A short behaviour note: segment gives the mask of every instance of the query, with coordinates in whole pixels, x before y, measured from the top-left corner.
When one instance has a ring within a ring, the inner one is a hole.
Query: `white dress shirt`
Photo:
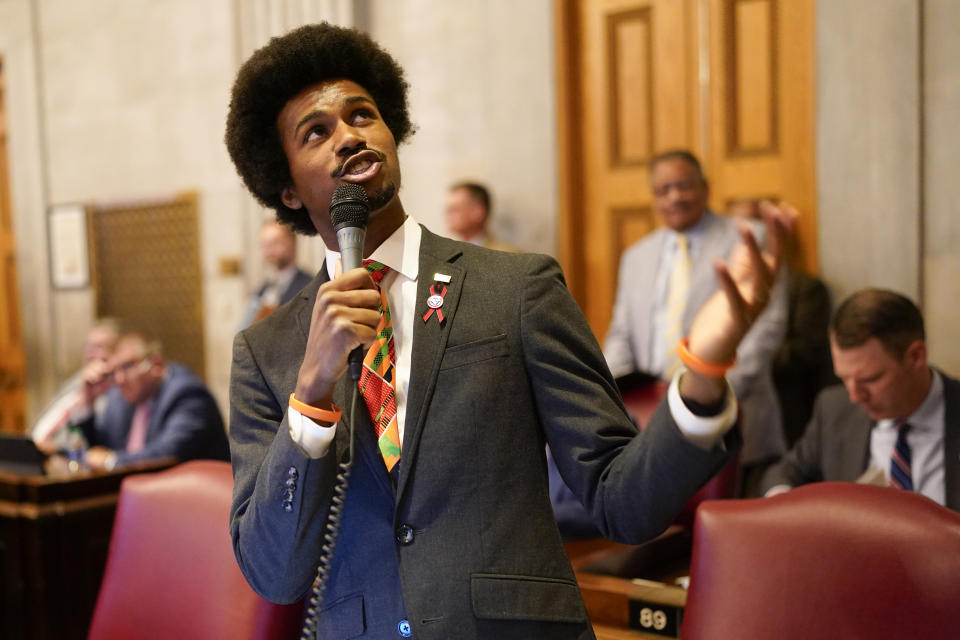
[[[938,371],[932,370],[932,384],[927,396],[915,412],[904,419],[912,427],[905,437],[911,450],[911,474],[914,490],[945,506],[944,451],[945,408],[942,379]],[[882,471],[888,480],[890,476],[891,456],[897,440],[896,420],[885,419],[877,422],[871,432],[870,441],[871,464]]]

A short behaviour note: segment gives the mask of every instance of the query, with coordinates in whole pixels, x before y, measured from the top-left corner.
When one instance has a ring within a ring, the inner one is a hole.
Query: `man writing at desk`
[[[130,332],[120,337],[109,361],[92,363],[84,371],[84,385],[88,408],[101,393],[106,395],[106,404],[102,414],[91,414],[75,426],[81,429],[91,446],[85,458],[91,468],[111,471],[115,466],[137,461],[171,456],[183,460],[202,458],[229,460],[229,450],[222,418],[214,399],[204,384],[182,365],[165,362],[158,343],[149,341],[140,333]]]
[[[807,483],[823,481],[854,481],[887,484],[920,493],[955,511],[960,511],[960,382],[928,364],[923,316],[907,297],[889,290],[867,288],[852,295],[839,306],[830,323],[830,342],[835,374],[844,384],[826,388],[818,396],[812,417],[800,439],[779,463],[767,470],[763,478],[767,496]]]
[[[412,131],[402,70],[389,54],[360,32],[324,24],[305,26],[270,42],[242,66],[233,90],[226,139],[232,159],[253,194],[301,232],[320,235],[327,248],[327,261],[316,278],[290,303],[235,337],[231,390],[231,450],[235,481],[231,528],[238,563],[254,589],[273,601],[294,602],[309,590],[318,564],[338,465],[352,449],[354,462],[323,604],[310,606],[317,638],[517,639],[586,640],[594,636],[555,524],[548,495],[544,444],[549,444],[564,479],[610,538],[636,542],[660,533],[698,487],[723,466],[740,441],[734,429],[736,401],[723,377],[739,341],[766,303],[776,273],[781,225],[793,222],[789,212],[768,208],[772,253],[763,255],[748,230],[737,256],[716,271],[723,285],[691,328],[687,361],[696,369],[675,377],[669,400],[640,435],[627,416],[593,334],[565,286],[558,264],[548,256],[503,253],[436,236],[414,221],[401,204],[397,147]],[[337,237],[330,218],[331,198],[341,183],[360,185],[371,203],[363,253],[378,264],[337,273]],[[347,372],[348,354],[358,346],[367,351],[360,394]],[[350,422],[355,421],[355,446],[349,444]]]

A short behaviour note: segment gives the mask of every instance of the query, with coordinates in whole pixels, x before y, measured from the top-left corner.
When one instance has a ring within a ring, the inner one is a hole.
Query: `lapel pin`
[[[442,290],[438,284],[430,285],[430,295],[427,300],[427,305],[429,308],[423,318],[426,323],[431,315],[436,312],[438,322],[442,324],[444,321],[444,316],[441,308],[444,302],[444,297],[447,291],[446,285],[442,285]],[[439,276],[443,274],[435,274],[435,276]]]
[[[438,272],[434,274],[434,281],[441,282],[449,284],[451,280],[451,276]]]

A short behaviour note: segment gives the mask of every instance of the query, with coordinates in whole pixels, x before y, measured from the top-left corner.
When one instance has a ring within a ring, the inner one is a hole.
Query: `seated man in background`
[[[912,302],[900,294],[880,289],[865,289],[851,296],[839,306],[830,323],[830,341],[835,373],[843,383],[821,391],[803,436],[779,463],[767,470],[762,482],[768,496],[802,484],[821,481],[853,481],[888,484],[920,493],[951,509],[960,511],[960,382],[928,365],[922,314]]]
[[[291,228],[274,220],[263,222],[259,236],[261,250],[264,260],[271,272],[255,293],[251,294],[238,330],[244,329],[255,321],[265,317],[279,306],[289,301],[298,292],[312,280],[312,276],[298,268],[296,261],[296,239]]]
[[[119,319],[106,317],[99,320],[89,330],[84,346],[84,367],[71,376],[60,388],[41,413],[31,430],[30,435],[39,449],[48,455],[66,447],[68,425],[74,412],[85,412],[86,403],[83,386],[83,370],[95,362],[105,363],[111,356],[122,329]],[[96,414],[102,413],[105,398],[99,398],[92,408]]]
[[[519,249],[500,241],[488,228],[491,209],[491,197],[488,189],[479,183],[469,182],[459,182],[451,186],[448,192],[445,210],[447,225],[454,238],[480,246],[501,251],[518,252]]]
[[[87,462],[91,468],[110,471],[116,466],[136,461],[172,456],[182,461],[199,458],[229,460],[229,449],[222,416],[213,397],[204,384],[182,365],[165,362],[158,343],[149,341],[141,333],[131,332],[123,335],[118,339],[114,353],[107,362],[87,368],[84,373],[84,386],[87,408],[91,407],[96,398],[105,394],[106,402],[102,415],[94,415],[90,410],[86,419],[74,425],[80,427],[91,447],[87,453]]]

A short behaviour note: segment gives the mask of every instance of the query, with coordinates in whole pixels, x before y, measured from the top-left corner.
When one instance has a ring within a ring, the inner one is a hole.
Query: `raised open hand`
[[[718,260],[714,267],[721,287],[701,308],[694,319],[689,336],[689,352],[705,362],[720,364],[732,361],[741,340],[765,308],[780,270],[785,245],[795,226],[797,212],[792,206],[782,203],[778,205],[764,201],[760,206],[767,232],[765,249],[760,247],[748,224],[742,223],[740,227],[742,242],[736,246],[726,262]],[[688,380],[681,390],[686,395],[689,390],[695,400],[700,395]],[[707,385],[715,392],[722,389],[722,381]],[[706,399],[714,393],[708,393]]]

